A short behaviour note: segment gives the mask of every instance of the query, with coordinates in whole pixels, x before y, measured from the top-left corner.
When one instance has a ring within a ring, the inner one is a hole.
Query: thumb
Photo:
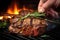
[[[46,0],[40,0],[39,4],[38,5],[38,12],[44,12],[44,8],[42,8],[42,6]]]
[[[40,13],[41,12],[45,12],[45,9],[42,7],[38,7],[38,12]]]
[[[46,0],[40,0],[39,2],[39,6],[42,6]]]

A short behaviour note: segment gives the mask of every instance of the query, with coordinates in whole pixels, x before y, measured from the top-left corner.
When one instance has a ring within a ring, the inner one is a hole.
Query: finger
[[[44,2],[45,1],[41,0],[40,1],[39,5],[42,6],[42,5]]]
[[[46,9],[47,9],[53,5],[56,1],[57,0],[47,0],[43,5],[42,7]]]
[[[55,6],[58,7],[60,4],[60,0],[56,0]]]
[[[42,5],[43,5],[45,1],[48,1],[46,0],[40,0],[39,4],[38,5],[38,12],[44,12],[45,11],[43,7],[42,9]]]
[[[46,0],[40,0],[39,5],[40,6],[42,6]]]
[[[39,5],[37,6],[42,6],[43,2],[40,0]]]
[[[52,16],[54,18],[59,18],[58,12],[57,12],[52,9],[51,9],[47,11],[46,14]]]
[[[38,12],[40,13],[41,12],[45,12],[45,9],[41,7],[38,7]]]
[[[57,12],[52,9],[49,10],[52,12],[52,16],[56,18],[58,18],[59,17],[58,12]]]

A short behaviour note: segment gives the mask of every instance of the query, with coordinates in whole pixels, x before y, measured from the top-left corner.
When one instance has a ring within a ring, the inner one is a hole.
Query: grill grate
[[[4,32],[0,32],[0,40],[3,40],[1,39],[5,40],[9,39],[7,40],[54,40],[54,39],[50,37],[45,38],[39,37],[41,36],[37,37],[25,37],[20,35],[14,34],[11,33],[11,34],[7,32],[9,31],[5,30]]]

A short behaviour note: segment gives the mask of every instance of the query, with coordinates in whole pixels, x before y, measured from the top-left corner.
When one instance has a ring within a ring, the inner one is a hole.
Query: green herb
[[[30,16],[36,17],[45,16],[45,14],[43,13],[33,12],[35,13],[30,14]]]
[[[46,35],[42,35],[41,37],[49,37],[51,36],[44,34]]]
[[[0,22],[0,28],[5,28],[6,24],[7,26],[7,21],[5,20],[4,22]]]
[[[32,12],[34,13],[29,13],[23,17],[20,18],[20,20],[22,20],[28,17],[33,17],[37,18],[38,17],[45,16],[45,13],[44,13]]]

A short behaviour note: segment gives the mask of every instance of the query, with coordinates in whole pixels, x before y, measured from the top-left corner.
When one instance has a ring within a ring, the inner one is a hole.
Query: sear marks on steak
[[[20,35],[23,35],[23,36],[37,36],[43,34],[45,31],[46,30],[46,21],[41,19],[37,19],[37,18],[31,18],[29,17],[21,21],[17,21],[21,17],[18,15],[13,18],[11,18],[10,23],[12,24],[9,26],[9,30],[11,33],[16,33]],[[24,12],[23,14],[25,13],[26,15],[27,13]],[[26,11],[27,12],[27,11]],[[21,14],[21,13],[20,13]]]
[[[24,19],[23,23],[23,27],[25,25],[30,25],[30,23],[31,19],[29,18],[25,19]]]

